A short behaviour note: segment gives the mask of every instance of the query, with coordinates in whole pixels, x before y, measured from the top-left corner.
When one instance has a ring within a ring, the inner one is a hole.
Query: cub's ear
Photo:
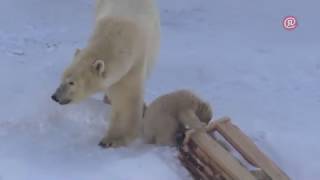
[[[74,56],[76,56],[80,53],[81,49],[77,48],[75,52]]]
[[[105,64],[103,60],[97,60],[92,64],[93,68],[93,71],[99,75],[100,76],[104,76],[105,72]]]

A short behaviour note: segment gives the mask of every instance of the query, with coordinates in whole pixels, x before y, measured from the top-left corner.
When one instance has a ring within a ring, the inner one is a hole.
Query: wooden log
[[[192,140],[189,141],[189,142],[179,149],[180,153],[179,158],[184,165],[189,171],[194,178],[194,179],[199,180],[231,180],[230,178],[226,178],[222,175],[222,171],[217,169],[217,165],[213,164],[213,162]]]
[[[217,142],[211,137],[206,133],[200,133],[194,133],[192,137],[190,138],[195,142],[196,142],[200,149],[204,151],[210,158],[213,162],[219,166],[219,169],[221,169],[234,180],[256,180],[250,172],[242,166],[240,164],[236,159],[232,156]]]
[[[210,133],[201,132],[195,133],[190,135],[189,133],[181,133],[185,135],[179,138],[180,149],[180,154],[179,158],[181,161],[191,173],[196,180],[272,180],[289,180],[288,176],[259,150],[257,146],[236,126],[231,123],[231,119],[227,117],[211,122],[207,127],[207,131]],[[217,132],[224,137],[227,142],[232,145],[234,149],[240,153],[245,160],[252,165],[258,168],[257,170],[250,171],[231,154],[230,148],[225,147],[226,145],[214,136],[210,136],[215,132]],[[189,138],[185,137],[189,135]]]
[[[209,122],[209,123],[206,128],[207,132],[210,132],[208,133],[215,131],[217,129],[217,125],[221,123],[228,122],[226,121],[231,121],[231,118],[226,116],[227,117],[223,117],[213,121]]]
[[[210,178],[212,179],[221,180],[232,180],[232,179],[229,175],[225,173],[223,169],[217,164],[203,151],[199,148],[198,147],[195,151],[195,152],[199,157],[207,166],[207,168],[210,168],[214,178]]]
[[[222,120],[216,121],[214,125],[211,125],[212,129],[216,129],[238,152],[250,163],[255,166],[261,168],[268,175],[274,180],[289,180],[289,177],[273,162],[261,151],[259,149],[251,140],[248,136],[243,133],[238,127],[232,124],[230,118],[223,118]]]
[[[212,161],[212,160],[202,149],[198,147],[196,143],[191,139],[189,142],[189,145],[190,151],[188,151],[192,154],[195,154],[200,161],[204,164],[205,168],[205,169],[209,174],[212,178],[218,179],[221,180],[218,178],[224,174],[224,173],[222,169],[219,169],[219,166]]]
[[[204,168],[203,164],[199,163],[200,162],[196,160],[196,155],[182,149],[180,152],[179,158],[182,162],[184,165],[189,171],[193,177],[194,179],[201,180],[210,180],[210,175],[203,171],[202,171]]]

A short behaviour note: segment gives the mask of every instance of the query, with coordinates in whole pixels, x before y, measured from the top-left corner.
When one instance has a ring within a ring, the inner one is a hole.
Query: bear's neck
[[[84,53],[87,59],[98,60],[96,59],[105,60],[106,58],[107,57],[111,57],[111,49],[107,42],[102,40],[98,40],[96,41],[90,42],[86,48],[84,49]]]

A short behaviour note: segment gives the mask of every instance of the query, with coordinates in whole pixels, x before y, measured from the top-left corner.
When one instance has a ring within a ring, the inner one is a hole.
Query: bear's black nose
[[[58,102],[58,100],[55,94],[51,96],[52,100],[55,100],[53,101]]]

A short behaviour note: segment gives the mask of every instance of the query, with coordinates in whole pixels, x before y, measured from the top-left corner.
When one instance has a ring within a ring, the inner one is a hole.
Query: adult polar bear
[[[127,145],[130,142],[138,135],[138,124],[142,117],[142,113],[144,89],[144,81],[147,78],[158,53],[160,38],[160,23],[158,10],[156,8],[154,0],[96,0],[96,21],[93,31],[86,47],[80,50],[76,50],[73,61],[66,69],[63,75],[61,83],[53,95],[52,99],[62,105],[79,102],[89,96],[99,92],[104,92],[109,98],[112,103],[111,122],[108,130],[99,145],[106,147],[115,147]]]

